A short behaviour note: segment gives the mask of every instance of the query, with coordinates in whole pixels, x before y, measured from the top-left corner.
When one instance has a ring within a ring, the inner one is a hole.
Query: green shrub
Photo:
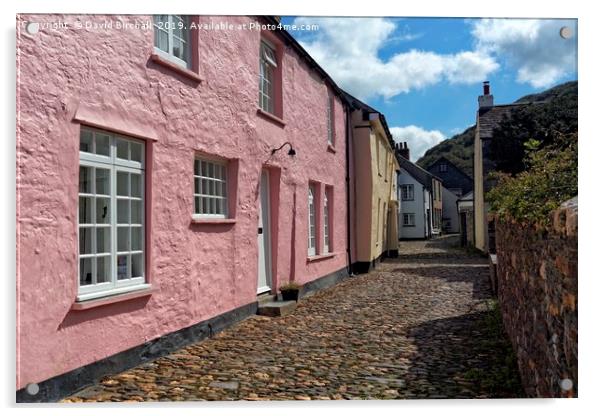
[[[578,191],[577,180],[578,176],[577,159],[577,133],[567,135],[557,134],[553,144],[541,147],[541,142],[533,139],[526,141],[524,145],[526,156],[525,161],[527,169],[515,175],[499,172],[493,174],[497,184],[486,196],[487,200],[491,205],[491,210],[497,214],[500,219],[513,219],[534,223],[545,224],[549,223],[549,214],[563,202],[577,195]]]

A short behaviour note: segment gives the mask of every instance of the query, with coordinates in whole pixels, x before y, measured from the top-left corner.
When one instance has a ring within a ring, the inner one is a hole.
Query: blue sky
[[[359,18],[283,17],[283,24],[317,24],[319,29],[311,31],[289,31],[341,87],[384,113],[396,141],[408,141],[413,161],[419,158],[426,150],[442,140],[460,132],[474,123],[478,95],[482,93],[482,81],[489,80],[496,104],[509,103],[527,94],[540,91],[563,82],[577,79],[577,25],[576,20],[420,18]],[[559,35],[562,27],[571,28],[572,36],[565,40]]]

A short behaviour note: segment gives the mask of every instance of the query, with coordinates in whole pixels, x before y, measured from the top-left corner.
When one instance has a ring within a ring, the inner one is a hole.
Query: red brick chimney
[[[479,108],[488,107],[493,107],[494,103],[494,99],[493,95],[490,94],[490,86],[489,81],[484,81],[483,84],[483,95],[479,96],[478,99]]]
[[[399,143],[397,148],[398,150],[398,154],[402,157],[408,160],[409,160],[410,156],[410,151],[407,145],[407,142],[402,142],[404,143]]]

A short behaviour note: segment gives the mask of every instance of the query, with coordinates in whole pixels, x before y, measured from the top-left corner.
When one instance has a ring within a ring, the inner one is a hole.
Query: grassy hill
[[[417,162],[419,166],[426,168],[440,157],[444,156],[471,177],[473,176],[472,168],[473,160],[473,143],[475,130],[475,126],[471,126],[463,132],[439,143],[427,151]],[[525,111],[539,112],[544,111],[553,113],[549,108],[553,108],[557,111],[567,111],[569,119],[573,117],[576,122],[576,108],[578,84],[576,80],[556,86],[537,94],[532,94],[522,97],[516,101],[518,103],[525,102],[548,101],[551,105],[547,106],[543,109],[529,109]],[[533,116],[541,119],[540,115],[534,113]],[[522,114],[521,118],[528,115]]]

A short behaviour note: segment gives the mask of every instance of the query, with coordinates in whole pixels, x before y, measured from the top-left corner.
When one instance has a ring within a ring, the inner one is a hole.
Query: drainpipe
[[[349,106],[345,105],[346,122],[345,127],[346,145],[345,149],[346,155],[346,184],[347,222],[347,259],[348,265],[347,267],[348,275],[353,276],[351,257],[351,215],[350,178],[350,155],[351,133],[351,115]]]

